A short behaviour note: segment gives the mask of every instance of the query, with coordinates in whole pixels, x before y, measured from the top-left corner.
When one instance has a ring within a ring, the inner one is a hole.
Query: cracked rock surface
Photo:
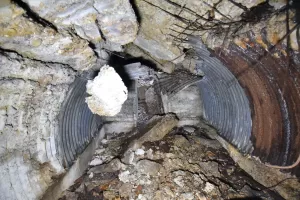
[[[16,52],[24,57],[36,60],[47,62],[64,64],[68,65],[77,70],[85,70],[92,67],[96,60],[93,50],[89,47],[87,42],[77,37],[74,37],[70,35],[63,35],[59,33],[54,29],[49,27],[44,27],[40,24],[32,20],[28,20],[24,15],[26,15],[26,11],[19,7],[13,4],[9,4],[0,8],[2,9],[0,24],[0,47],[3,49]]]
[[[0,186],[0,199],[19,200],[26,199],[30,200],[39,199],[56,180],[65,173],[59,139],[59,114],[70,85],[74,80],[76,76],[81,74],[84,70],[98,69],[107,62],[109,55],[104,49],[109,51],[122,50],[121,46],[134,40],[137,33],[138,26],[135,14],[128,0],[104,1],[100,0],[90,1],[66,1],[30,0],[18,1],[2,0],[0,4],[0,175],[1,179]]]
[[[36,199],[42,195],[53,181],[53,178],[65,172],[58,157],[58,150],[55,141],[57,134],[58,121],[57,116],[60,110],[61,105],[68,89],[68,85],[74,80],[75,73],[72,68],[68,68],[61,64],[45,63],[24,58],[14,53],[5,53],[0,55],[0,156],[0,175],[1,179],[0,190],[0,199]]]
[[[103,39],[101,35],[102,33],[106,39],[117,44],[123,45],[133,41],[137,33],[138,27],[135,14],[128,0],[115,0],[111,1],[99,0],[90,0],[86,1],[74,0],[61,1],[57,0],[53,1],[47,0],[25,0],[25,1],[33,11],[39,14],[43,18],[49,21],[59,28],[67,30],[70,29],[74,29],[76,34],[85,39],[95,43],[99,42]]]

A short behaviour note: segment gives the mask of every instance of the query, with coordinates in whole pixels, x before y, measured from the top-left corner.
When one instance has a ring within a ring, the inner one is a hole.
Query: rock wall
[[[0,199],[12,200],[17,199],[39,199],[51,184],[65,172],[63,165],[63,156],[59,146],[58,116],[70,85],[78,74],[85,70],[100,68],[102,64],[107,62],[108,56],[107,51],[121,49],[121,46],[133,41],[137,35],[138,25],[135,14],[128,0],[104,1],[100,0],[90,1],[59,1],[37,0],[12,1],[6,0],[0,2],[0,175],[1,179],[0,190]]]
[[[73,81],[75,73],[73,69],[60,64],[45,63],[24,58],[14,53],[5,53],[0,56],[0,110],[1,114],[0,141],[0,168],[1,174],[0,195],[0,199],[36,199],[43,194],[49,185],[53,182],[52,178],[63,173],[64,169],[60,163],[60,158],[55,139],[58,133],[57,128],[57,116],[60,110],[60,106],[68,89],[68,85]]]

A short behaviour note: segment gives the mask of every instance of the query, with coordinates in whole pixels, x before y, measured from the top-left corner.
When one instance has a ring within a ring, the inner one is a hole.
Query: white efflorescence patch
[[[86,102],[91,111],[95,114],[102,116],[113,116],[117,114],[121,111],[122,105],[126,100],[128,96],[128,91],[121,78],[112,67],[106,65],[101,68],[99,73],[93,80],[89,80],[86,86],[87,92],[90,96],[86,98]]]

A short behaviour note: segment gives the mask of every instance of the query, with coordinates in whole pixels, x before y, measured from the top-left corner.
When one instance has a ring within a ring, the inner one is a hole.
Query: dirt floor
[[[170,199],[187,200],[232,199],[284,199],[270,189],[261,185],[254,180],[246,173],[238,167],[218,141],[209,137],[205,128],[189,126],[181,127],[176,127],[176,119],[172,116],[158,117],[150,122],[151,128],[147,128],[129,133],[118,134],[117,136],[108,136],[102,142],[101,146],[96,152],[94,158],[90,163],[90,167],[82,177],[77,180],[75,184],[66,191],[60,200],[69,200],[73,199],[84,200],[102,199],[113,200],[127,199],[152,200],[166,200]]]

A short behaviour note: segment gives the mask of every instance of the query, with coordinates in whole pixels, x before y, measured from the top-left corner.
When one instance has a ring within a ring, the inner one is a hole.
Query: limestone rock
[[[286,6],[287,1],[285,0],[270,0],[268,1],[269,5],[273,6],[275,9],[279,9],[285,6]]]
[[[89,80],[87,84],[87,93],[92,96],[86,98],[86,101],[91,111],[99,115],[106,116],[113,116],[117,114],[121,111],[122,105],[126,100],[128,95],[128,91],[121,78],[111,66],[105,65],[101,69],[97,77],[92,81]]]
[[[91,168],[88,172],[88,174],[92,174],[93,173],[97,174],[98,173],[113,172],[121,169],[122,167],[122,163],[117,159],[113,159],[113,160],[106,164],[96,166]]]
[[[160,36],[150,32],[147,34],[151,34],[153,36],[151,37],[147,37],[145,34],[141,33],[138,36],[134,42],[134,44],[147,51],[153,56],[156,58],[163,60],[171,61],[171,60],[175,59],[180,52],[179,50],[171,46],[167,47],[165,47],[165,43],[157,41],[152,37],[157,37],[158,40]],[[174,52],[176,53],[172,52],[171,48],[174,48],[173,51],[176,51]]]
[[[185,193],[181,194],[179,198],[183,200],[193,200],[194,198],[194,194],[192,193]]]
[[[1,179],[0,190],[0,199],[39,199],[47,189],[53,182],[53,177],[60,175],[65,172],[61,162],[56,143],[58,128],[58,121],[57,117],[68,89],[68,84],[72,83],[75,75],[74,71],[69,68],[65,68],[64,65],[39,62],[24,58],[14,53],[5,53],[0,55],[0,142],[0,175]]]
[[[182,54],[179,48],[172,45],[172,37],[168,36],[169,30],[172,24],[176,22],[175,18],[167,14],[161,10],[154,7],[142,0],[137,0],[136,4],[140,12],[142,20],[140,26],[140,30],[137,39],[133,42],[139,47],[148,52],[156,59],[171,61],[171,60],[177,63],[181,61],[180,59],[175,59]],[[167,4],[162,1],[155,1],[151,1],[151,3],[160,6]]]
[[[223,14],[221,15],[220,13],[216,12],[215,14],[215,18],[219,20],[226,18],[223,16],[226,16],[228,18],[237,20],[240,19],[240,15],[244,12],[244,10],[235,5],[228,0],[222,0],[217,6],[216,8]]]
[[[136,17],[132,7],[128,0],[115,0],[111,1],[103,0],[95,0],[94,7],[98,12],[97,19],[102,32],[106,39],[112,42],[123,45],[132,42],[136,37],[138,29],[138,26]]]
[[[72,37],[69,35],[64,36],[60,34],[53,29],[48,27],[44,27],[37,23],[23,16],[25,11],[15,5],[10,4],[1,8],[3,14],[0,20],[0,48],[6,49],[17,52],[23,56],[33,59],[48,62],[54,62],[66,64],[77,70],[84,70],[90,68],[95,63],[96,59],[93,50],[89,47],[87,42],[76,37]]]
[[[161,167],[162,167],[161,164],[148,160],[141,160],[137,163],[136,167],[140,172],[140,173],[154,176],[157,175]]]
[[[101,35],[99,29],[99,27],[107,40],[123,45],[133,41],[137,33],[138,26],[135,14],[128,0],[116,0],[112,1],[94,0],[96,1],[90,0],[83,1],[77,0],[68,0],[64,1],[56,0],[24,0],[34,12],[38,13],[41,17],[51,22],[60,29],[69,30],[74,30],[81,37],[94,43],[102,41]]]
[[[236,3],[240,3],[242,5],[248,7],[246,8],[251,8],[258,5],[259,4],[264,3],[262,2],[266,2],[266,0],[235,0]]]
[[[10,54],[0,55],[0,78],[21,79],[34,81],[39,83],[40,85],[45,86],[49,84],[56,85],[61,84],[72,81],[74,79],[70,78],[66,79],[69,75],[75,75],[75,72],[69,68],[64,68],[64,66],[59,64],[49,64],[45,65],[44,63],[37,61],[33,61],[29,59],[23,58],[15,53],[8,53]]]
[[[215,186],[212,184],[208,182],[206,182],[204,190],[206,193],[209,193],[213,191],[214,189],[215,191]]]

